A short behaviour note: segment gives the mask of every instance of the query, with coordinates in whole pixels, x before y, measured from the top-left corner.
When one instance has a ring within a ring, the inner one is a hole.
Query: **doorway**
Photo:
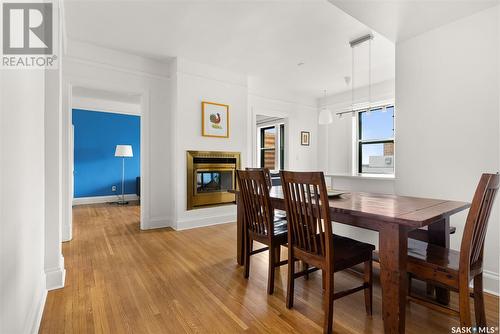
[[[79,86],[73,86],[71,92],[70,119],[71,123],[70,148],[69,162],[71,174],[70,187],[71,207],[85,205],[105,205],[133,207],[132,211],[141,213],[141,173],[143,162],[143,157],[141,153],[142,141],[142,115],[141,94],[116,92]],[[142,218],[142,214],[137,215]]]
[[[279,117],[271,115],[257,114],[255,116],[255,160],[254,167],[268,168],[271,172],[272,182],[276,184],[279,183],[279,171],[285,169],[287,165],[288,153],[287,149],[288,144],[287,135],[287,119],[283,117]]]

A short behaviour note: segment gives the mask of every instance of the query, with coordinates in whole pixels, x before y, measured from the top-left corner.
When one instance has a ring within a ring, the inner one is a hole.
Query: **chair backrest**
[[[476,189],[466,223],[462,239],[460,261],[460,266],[466,265],[466,269],[474,265],[481,265],[482,261],[484,244],[489,218],[496,194],[498,190],[500,182],[500,177],[498,173],[496,174],[482,174],[478,185]]]
[[[330,217],[328,195],[323,172],[295,172],[281,171],[280,173],[286,206],[288,226],[288,237],[289,247],[293,247],[317,257],[322,258],[330,264],[333,257],[333,243],[332,226]]]
[[[260,235],[265,236],[272,237],[274,232],[274,211],[272,208],[270,200],[269,191],[265,176],[264,171],[260,170],[255,171],[247,170],[237,170],[237,175],[240,189],[240,193],[244,208],[246,229],[250,230]]]
[[[267,186],[270,190],[272,187],[272,182],[270,170],[269,168],[255,168],[247,167],[246,170],[249,171],[263,171],[265,176]]]

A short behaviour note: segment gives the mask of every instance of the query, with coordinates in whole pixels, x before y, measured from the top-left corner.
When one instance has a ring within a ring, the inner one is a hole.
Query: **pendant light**
[[[352,52],[352,62],[351,73],[352,77],[351,94],[351,107],[352,115],[355,116],[355,100],[354,96],[355,92],[355,60],[354,53],[356,47],[368,41],[368,80],[367,115],[369,115],[371,111],[372,87],[372,46],[373,34],[368,34],[356,39],[349,42]]]
[[[368,42],[368,65],[367,63],[368,71],[368,89],[367,104],[366,102],[367,107],[362,109],[367,111],[367,115],[371,114],[372,102],[372,45],[373,35],[369,34],[356,39],[349,42],[351,49],[351,77],[344,77],[347,86],[350,84],[351,92],[351,106],[345,111],[335,113],[341,118],[343,114],[351,114],[354,118],[357,112],[362,110],[360,107],[355,105],[355,92],[357,80],[356,81],[357,77],[355,69],[355,48],[363,43]]]
[[[318,121],[320,125],[324,125],[331,124],[333,121],[333,117],[331,112],[325,107],[327,106],[323,106],[319,114]],[[325,100],[324,98],[324,103],[326,103],[326,90],[324,90],[324,94]]]

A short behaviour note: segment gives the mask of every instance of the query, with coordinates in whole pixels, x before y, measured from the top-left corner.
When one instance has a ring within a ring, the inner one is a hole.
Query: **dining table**
[[[405,333],[405,314],[408,279],[406,269],[408,246],[408,238],[417,238],[421,240],[423,235],[427,242],[444,247],[449,247],[450,239],[450,216],[470,207],[470,203],[458,201],[361,192],[347,192],[337,196],[329,198],[329,208],[332,221],[378,232],[379,238],[378,250],[380,269],[380,280],[382,292],[382,315],[385,333]],[[239,198],[239,190],[234,190],[237,207],[237,264],[243,265],[244,230],[243,226],[245,217],[243,205]],[[274,209],[286,210],[282,186],[273,186],[270,190],[270,200]],[[435,286],[436,292],[436,300],[442,304],[449,304],[449,290]]]

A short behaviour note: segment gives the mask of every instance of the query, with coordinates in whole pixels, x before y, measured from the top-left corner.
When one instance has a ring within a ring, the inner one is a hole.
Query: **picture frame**
[[[305,131],[301,131],[301,145],[304,146],[310,146],[310,132]]]
[[[206,137],[225,138],[229,138],[229,105],[214,102],[202,101],[202,136]]]

